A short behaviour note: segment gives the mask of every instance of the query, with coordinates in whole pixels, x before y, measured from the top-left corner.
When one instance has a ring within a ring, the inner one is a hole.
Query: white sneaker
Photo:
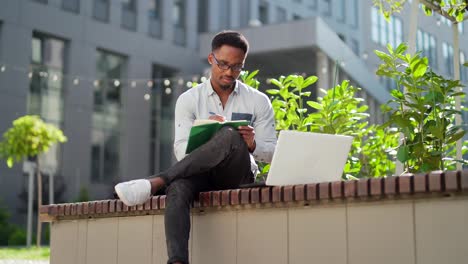
[[[113,187],[119,198],[124,204],[128,206],[132,206],[142,204],[146,202],[150,198],[151,192],[151,184],[149,180],[143,179],[134,180],[120,183]]]

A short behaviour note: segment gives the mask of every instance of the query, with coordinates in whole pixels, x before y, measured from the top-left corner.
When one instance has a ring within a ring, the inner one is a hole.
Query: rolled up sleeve
[[[195,119],[194,110],[195,105],[192,97],[187,94],[182,94],[177,100],[175,108],[175,129],[174,148],[174,152],[177,159],[179,161],[187,155],[185,154],[190,130],[192,126]]]
[[[252,155],[257,161],[270,163],[272,159],[275,149],[277,140],[276,135],[274,114],[272,106],[270,101],[266,95],[263,95],[257,103],[254,124],[255,137],[256,147]]]

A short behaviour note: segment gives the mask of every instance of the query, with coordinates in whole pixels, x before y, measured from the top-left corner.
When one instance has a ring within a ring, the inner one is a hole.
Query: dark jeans
[[[188,263],[188,244],[190,229],[190,210],[193,200],[198,197],[198,193],[202,191],[216,190],[236,188],[241,184],[254,182],[253,175],[250,168],[250,159],[247,146],[242,137],[235,129],[225,127],[218,131],[211,140],[197,149],[167,170],[158,175],[165,180],[167,186],[166,191],[165,228],[167,248],[169,258],[168,263],[179,261],[184,263]]]

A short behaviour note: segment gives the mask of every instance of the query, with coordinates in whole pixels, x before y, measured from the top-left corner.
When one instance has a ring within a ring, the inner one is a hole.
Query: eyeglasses
[[[243,70],[244,66],[245,65],[240,64],[232,65],[233,66],[223,63],[224,62],[219,62],[215,56],[214,53],[211,53],[218,67],[222,70],[226,70],[231,69],[232,71],[239,72]]]

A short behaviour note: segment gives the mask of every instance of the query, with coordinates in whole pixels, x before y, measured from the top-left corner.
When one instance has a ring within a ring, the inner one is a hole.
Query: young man
[[[115,190],[120,199],[128,206],[144,203],[150,196],[163,187],[166,187],[165,228],[169,263],[188,263],[188,244],[190,228],[190,207],[195,197],[202,191],[238,188],[240,184],[253,182],[257,167],[255,161],[270,162],[276,145],[274,115],[271,104],[267,96],[237,80],[244,65],[248,50],[248,42],[244,36],[235,31],[224,31],[217,34],[212,41],[212,51],[208,56],[208,61],[211,65],[211,78],[182,94],[178,99],[175,110],[175,155],[179,161],[169,169],[151,178],[120,183],[115,186]],[[189,154],[185,154],[189,133],[194,120],[207,118],[220,121],[229,120],[250,120],[251,126],[241,127],[237,130],[227,127],[223,128],[209,141]]]

